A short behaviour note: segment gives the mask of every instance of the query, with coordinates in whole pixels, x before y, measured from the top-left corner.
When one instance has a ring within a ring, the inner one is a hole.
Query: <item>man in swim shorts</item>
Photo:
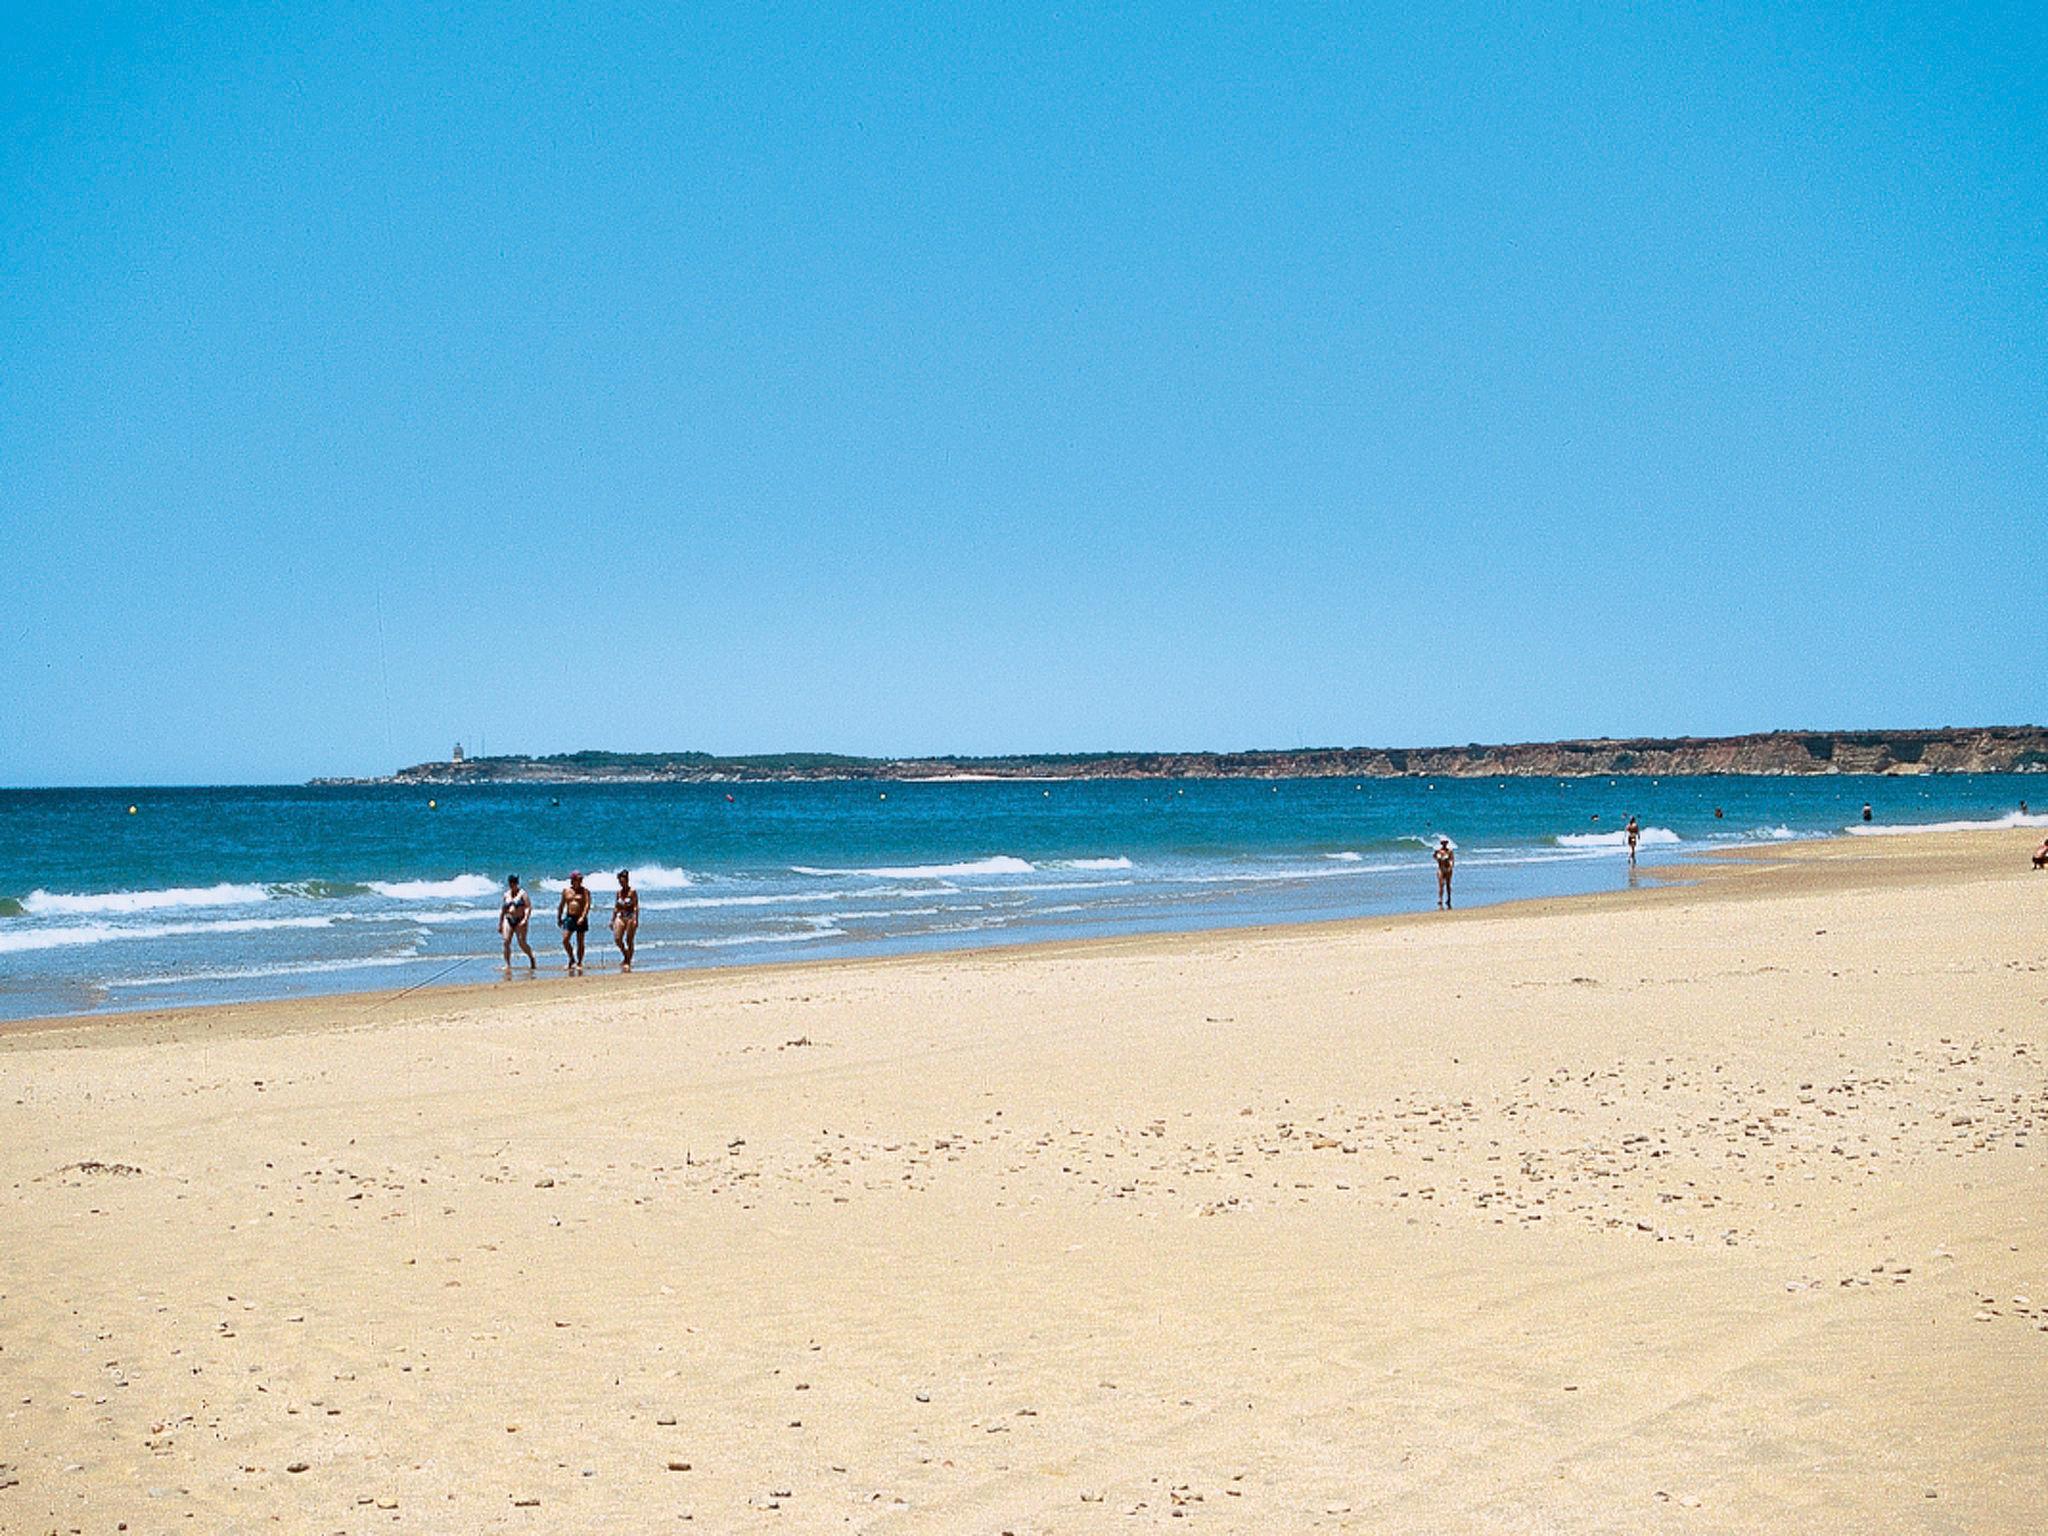
[[[511,967],[511,950],[515,941],[528,960],[530,969],[536,968],[537,962],[528,942],[527,930],[532,908],[530,899],[521,886],[520,878],[515,874],[507,877],[507,886],[501,905],[499,927],[503,943],[504,965],[508,973]]]
[[[619,870],[617,876],[619,889],[614,901],[610,925],[615,944],[621,953],[621,971],[630,972],[632,968],[639,915],[639,893],[630,886],[629,871]]]
[[[1434,850],[1438,887],[1438,910],[1449,910],[1452,904],[1451,897],[1455,855],[1449,837],[1440,837],[1439,846]]]
[[[574,871],[558,899],[557,922],[562,932],[565,954],[568,958],[568,969],[572,974],[583,970],[585,946],[593,894],[584,886],[581,871]]]

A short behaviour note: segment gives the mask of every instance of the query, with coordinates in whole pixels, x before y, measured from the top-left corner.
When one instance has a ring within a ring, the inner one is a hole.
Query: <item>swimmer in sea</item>
[[[1872,806],[1867,802],[1862,806],[1861,819],[1866,823],[1871,822],[1873,818]]]
[[[503,942],[504,968],[510,972],[512,947],[515,941],[528,960],[530,969],[536,968],[537,962],[528,942],[527,931],[532,909],[532,904],[517,875],[510,875],[501,905],[499,928]]]
[[[621,954],[621,971],[630,972],[632,968],[639,916],[640,894],[630,886],[629,871],[620,870],[617,876],[619,887],[612,911],[610,926],[614,941]]]
[[[1640,832],[1637,816],[1631,815],[1627,821],[1626,834],[1629,864],[1635,865]]]
[[[557,921],[562,932],[565,954],[568,958],[568,969],[572,974],[583,970],[585,946],[593,894],[584,886],[581,871],[572,872],[558,900]]]
[[[1455,856],[1451,841],[1446,837],[1440,837],[1439,846],[1434,850],[1438,887],[1438,910],[1450,910],[1452,903],[1451,898]]]

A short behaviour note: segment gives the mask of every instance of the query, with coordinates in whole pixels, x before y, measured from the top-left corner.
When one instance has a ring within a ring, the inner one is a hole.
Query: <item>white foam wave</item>
[[[230,906],[261,902],[269,896],[264,885],[223,883],[207,887],[184,887],[89,894],[54,893],[39,889],[22,898],[22,909],[32,916],[122,914],[174,908]]]
[[[1075,871],[1095,871],[1128,870],[1134,868],[1133,861],[1126,856],[1102,858],[1087,858],[1053,861],[1046,867]]]
[[[135,978],[111,978],[105,984],[112,989],[156,987],[198,982],[270,978],[287,976],[334,973],[363,969],[385,968],[426,963],[422,956],[409,954],[348,959],[310,961],[229,968],[208,969]]]
[[[467,873],[449,879],[437,880],[368,881],[369,889],[379,895],[396,900],[439,900],[488,897],[499,893],[500,883],[488,876]]]
[[[1363,855],[1356,851],[1346,850],[1332,853],[1327,853],[1322,856],[1329,860],[1350,863],[1362,862]]]
[[[830,927],[821,927],[798,932],[760,933],[661,942],[655,945],[641,944],[640,949],[663,948],[718,949],[769,944],[804,943],[843,935],[843,930]]]
[[[793,866],[793,872],[807,876],[830,877],[862,877],[888,879],[944,879],[948,877],[1028,874],[1035,872],[1035,866],[1023,859],[1009,856],[994,856],[978,860],[942,865],[854,868],[828,868]]]
[[[2035,813],[2023,814],[2016,811],[1991,820],[1957,820],[1929,823],[1900,823],[1896,824],[1860,823],[1851,824],[1844,830],[1858,836],[2002,830],[2021,828],[2048,828],[2048,814]]]
[[[1625,849],[1627,845],[1626,829],[1618,829],[1610,832],[1562,834],[1552,839],[1558,847],[1577,849]],[[1683,841],[1678,834],[1668,829],[1657,827],[1642,827],[1639,836],[1639,846],[1675,845]]]
[[[659,901],[643,901],[643,911],[671,911],[755,907],[797,903],[836,898],[854,893],[812,891],[769,894],[693,897]]]
[[[336,919],[327,916],[264,919],[250,919],[120,926],[104,923],[90,923],[59,927],[0,932],[0,954],[114,942],[287,929],[322,928],[332,926]]]
[[[691,887],[697,882],[685,871],[657,864],[642,866],[628,864],[619,866],[594,866],[584,872],[585,887],[599,894],[616,892],[616,868],[626,868],[634,887],[642,891],[678,890]],[[536,888],[549,893],[558,893],[567,887],[566,877],[554,878],[539,879]]]

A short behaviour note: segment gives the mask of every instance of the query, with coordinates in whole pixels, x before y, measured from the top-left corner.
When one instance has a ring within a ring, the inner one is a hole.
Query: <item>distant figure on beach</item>
[[[1863,821],[1867,823],[1872,821],[1873,817],[1872,806],[1866,802],[1862,808],[1861,816]]]
[[[1626,838],[1629,864],[1633,865],[1636,861],[1640,830],[1638,818],[1631,814],[1626,825]]]
[[[562,933],[565,954],[568,958],[568,969],[573,973],[583,970],[585,946],[593,894],[584,886],[581,871],[572,872],[558,900],[557,921]]]
[[[1452,903],[1452,886],[1455,858],[1454,850],[1448,837],[1440,837],[1440,842],[1434,853],[1437,874],[1439,910],[1450,910]]]
[[[2048,869],[2048,838],[2044,838],[2040,849],[2036,851],[2032,859],[2032,867],[2037,870]]]
[[[632,970],[640,904],[639,893],[630,886],[629,870],[619,870],[617,876],[619,887],[612,911],[610,926],[614,941],[621,954],[621,970],[628,972]]]
[[[519,876],[515,874],[507,876],[507,886],[501,906],[499,926],[503,943],[504,965],[508,972],[511,966],[511,951],[515,941],[528,960],[530,969],[536,968],[537,962],[528,942],[527,931],[532,909],[530,898],[522,888]]]

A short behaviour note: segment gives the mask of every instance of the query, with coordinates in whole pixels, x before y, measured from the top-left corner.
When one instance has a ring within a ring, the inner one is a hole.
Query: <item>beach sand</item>
[[[2048,1512],[2048,877],[2025,869],[2035,833],[1844,840],[1763,852],[1606,897],[1455,914],[912,958],[352,997],[16,1028],[0,1035],[0,1531],[767,1531],[2040,1532]]]

